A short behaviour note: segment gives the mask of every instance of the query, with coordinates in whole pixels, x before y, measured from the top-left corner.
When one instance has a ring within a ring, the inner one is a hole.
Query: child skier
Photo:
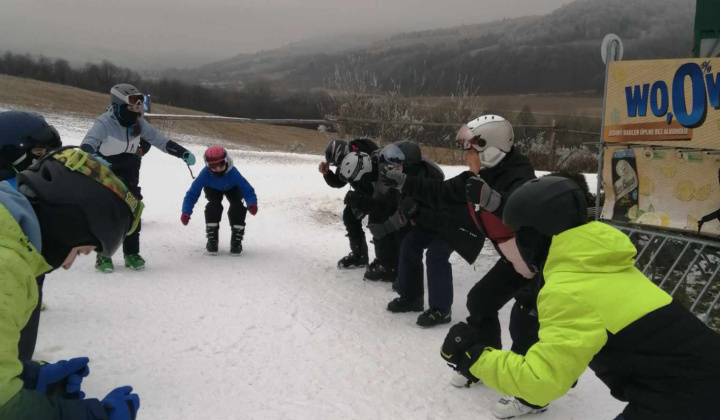
[[[85,398],[81,388],[83,377],[88,375],[88,359],[83,357],[52,363],[42,363],[19,360],[18,343],[23,329],[37,304],[38,292],[35,279],[44,272],[62,267],[69,270],[78,255],[94,251],[109,257],[119,248],[127,234],[131,233],[140,217],[142,205],[121,181],[107,168],[77,149],[67,148],[52,153],[17,175],[17,192],[7,182],[0,183],[0,269],[3,273],[0,277],[0,419],[107,419],[128,420],[135,419],[140,402],[130,387],[120,387],[109,393],[103,400]]]
[[[242,251],[242,241],[244,237],[246,215],[248,211],[254,216],[258,212],[257,199],[254,189],[234,166],[225,149],[219,146],[211,146],[206,151],[204,155],[206,166],[200,173],[187,192],[183,201],[181,220],[184,226],[188,224],[201,191],[203,189],[208,202],[205,209],[206,232],[207,238],[206,251],[213,256],[218,253],[219,222],[221,221],[223,208],[222,203],[223,195],[227,198],[230,204],[228,216],[232,231],[231,237],[230,254],[239,255]],[[248,204],[246,209],[243,200]]]
[[[25,170],[49,151],[62,145],[59,133],[54,127],[48,124],[42,116],[33,113],[18,111],[8,111],[0,113],[0,181],[6,181],[15,189],[15,178],[18,172]],[[23,361],[32,359],[36,343],[39,325],[40,312],[42,308],[42,291],[44,279],[44,274],[37,277],[38,295],[38,303],[29,320],[21,332],[19,343],[19,359]]]
[[[342,216],[343,223],[346,229],[351,252],[337,262],[337,267],[341,269],[349,269],[360,268],[368,266],[368,249],[362,223],[367,213],[354,206],[352,196],[358,193],[371,197],[374,192],[372,182],[376,180],[365,177],[364,182],[350,182],[340,176],[340,167],[345,157],[352,152],[361,152],[371,156],[379,148],[371,139],[353,139],[348,142],[338,139],[330,141],[326,147],[325,154],[325,161],[318,164],[318,171],[322,174],[326,184],[332,188],[343,188],[349,183],[352,188],[347,194],[345,200],[345,206]],[[379,277],[375,269],[380,263],[377,258],[366,270],[365,278],[372,279]],[[338,167],[334,172],[331,167]]]
[[[588,366],[607,386],[614,398],[628,403],[618,420],[696,420],[717,419],[720,407],[720,337],[688,310],[644,276],[635,266],[636,249],[626,235],[611,226],[598,222],[587,223],[587,200],[578,184],[566,178],[548,176],[527,182],[510,195],[503,212],[503,222],[514,230],[519,254],[529,268],[542,277],[544,284],[538,295],[539,341],[530,347],[524,355],[500,350],[487,343],[473,326],[461,322],[452,327],[442,346],[441,357],[471,381],[479,381],[503,393],[515,395],[538,406],[543,406],[565,394]]]

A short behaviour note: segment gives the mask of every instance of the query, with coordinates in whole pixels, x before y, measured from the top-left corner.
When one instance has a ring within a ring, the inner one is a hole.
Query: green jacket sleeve
[[[101,402],[96,399],[72,400],[48,397],[37,392],[23,389],[19,392],[7,403],[0,408],[0,419],[22,419],[45,420],[67,419],[78,420],[106,420],[109,418],[107,413],[103,407]]]
[[[570,292],[554,290],[549,294],[545,289],[538,298],[538,311],[540,319],[539,341],[523,356],[510,352],[488,348],[470,369],[471,373],[486,384],[502,393],[516,396],[536,405],[544,405],[564,395],[584,371],[593,358],[607,342],[607,334],[604,324],[592,306]]]
[[[18,357],[18,344],[20,337],[20,333],[37,302],[37,285],[28,265],[15,253],[0,247],[0,258],[3,258],[4,262],[0,267],[0,404],[0,408],[15,395],[23,386],[23,381],[19,378],[24,368]]]

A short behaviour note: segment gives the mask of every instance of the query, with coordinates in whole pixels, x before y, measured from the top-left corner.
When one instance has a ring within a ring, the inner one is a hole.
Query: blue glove
[[[128,386],[123,386],[115,389],[108,394],[101,402],[109,416],[109,420],[135,420],[138,411],[140,407],[140,400],[138,395],[132,393],[132,387]]]
[[[182,160],[187,164],[191,166],[195,164],[196,163],[196,159],[194,155],[194,154],[189,151],[185,151],[182,156]]]
[[[61,361],[50,364],[40,364],[36,387],[36,391],[46,395],[54,394],[59,391],[62,395],[63,391],[64,386],[64,392],[69,398],[83,399],[85,395],[81,390],[82,379],[89,375],[89,369],[87,365],[90,360],[86,357],[80,357],[71,359],[67,361]]]

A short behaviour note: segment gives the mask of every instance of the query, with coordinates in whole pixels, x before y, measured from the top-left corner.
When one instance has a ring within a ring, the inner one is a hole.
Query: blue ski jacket
[[[232,164],[228,158],[228,170],[221,176],[214,176],[207,166],[202,170],[198,176],[193,182],[190,188],[187,192],[183,201],[182,212],[184,214],[192,215],[193,209],[200,195],[202,189],[206,187],[221,191],[227,191],[238,186],[247,205],[252,204],[257,205],[257,198],[254,189],[249,183]]]

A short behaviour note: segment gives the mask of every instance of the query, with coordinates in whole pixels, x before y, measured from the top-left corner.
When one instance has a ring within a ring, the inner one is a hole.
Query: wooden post
[[[345,122],[344,118],[346,117],[348,105],[346,104],[342,104],[339,110],[338,127],[338,134],[341,139],[344,139],[346,135],[346,129]]]
[[[554,173],[555,169],[555,163],[556,149],[555,142],[556,130],[557,124],[555,119],[553,119],[552,124],[550,142],[550,147],[549,166],[548,170]]]

